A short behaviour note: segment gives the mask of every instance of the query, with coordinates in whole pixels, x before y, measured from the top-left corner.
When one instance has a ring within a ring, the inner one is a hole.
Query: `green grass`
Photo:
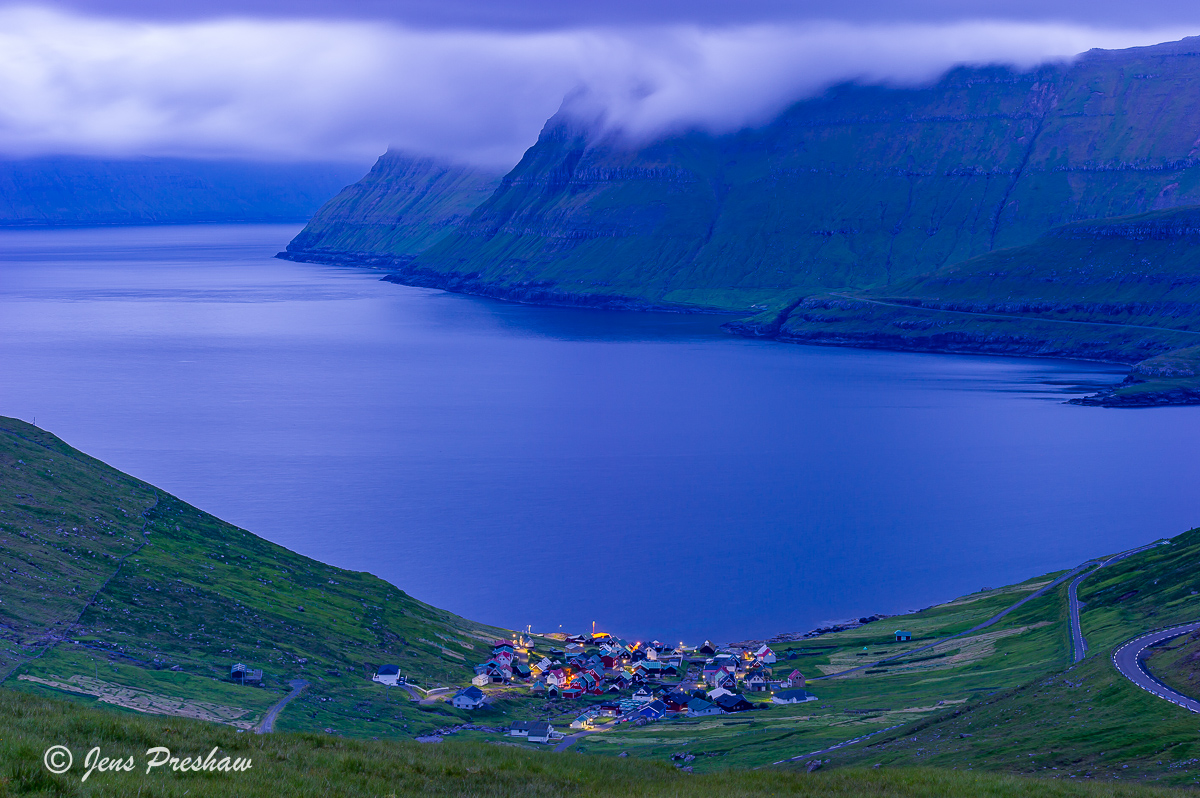
[[[1168,794],[1163,791],[1111,783],[1064,783],[1008,775],[919,768],[839,769],[808,773],[774,770],[687,774],[661,762],[525,750],[524,746],[451,740],[438,744],[343,739],[322,734],[280,733],[264,736],[237,733],[227,727],[177,719],[145,718],[90,709],[57,700],[0,689],[0,713],[7,725],[0,739],[0,796],[80,796],[180,798],[186,795],[288,798],[295,796],[504,796],[643,796],[650,798],[754,796],[926,798],[949,796],[1000,798],[1132,798]],[[145,774],[146,749],[166,745],[175,756],[203,756],[216,746],[220,756],[249,758],[251,769],[238,773],[174,773],[161,768]],[[82,762],[93,746],[109,757],[133,758],[139,770],[131,773],[95,772],[83,783]],[[76,765],[67,774],[52,775],[42,766],[43,752],[51,745],[65,745],[72,751]]]

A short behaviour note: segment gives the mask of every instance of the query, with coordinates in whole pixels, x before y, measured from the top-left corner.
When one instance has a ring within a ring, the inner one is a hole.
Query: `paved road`
[[[1075,576],[1081,571],[1092,566],[1095,561],[1090,561],[1077,567],[993,616],[965,631],[946,637],[912,650],[840,672],[812,678],[807,681],[811,682],[838,677],[869,668],[873,668],[895,660],[911,656],[931,649],[948,641],[980,631],[996,623],[1026,603],[1035,599]]]
[[[272,733],[275,719],[286,705],[300,695],[309,685],[308,681],[300,679],[290,680],[291,692],[270,708],[259,725],[254,732],[258,734]]]
[[[1136,685],[1156,696],[1182,707],[1192,712],[1200,712],[1200,701],[1185,696],[1170,688],[1151,675],[1142,662],[1144,652],[1151,646],[1200,629],[1200,621],[1145,634],[1126,643],[1116,649],[1112,657],[1113,663],[1117,670]]]
[[[1133,549],[1125,551],[1101,561],[1095,569],[1079,575],[1071,583],[1068,590],[1069,616],[1072,643],[1073,663],[1078,663],[1085,658],[1088,648],[1086,640],[1081,630],[1080,612],[1082,605],[1077,596],[1078,585],[1086,578],[1090,576],[1100,569],[1140,552],[1165,544],[1167,541],[1154,541],[1156,542]],[[1080,567],[1095,564],[1095,560]]]

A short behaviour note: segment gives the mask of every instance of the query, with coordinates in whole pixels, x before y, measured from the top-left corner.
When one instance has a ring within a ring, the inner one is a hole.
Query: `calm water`
[[[296,228],[273,226],[0,232],[0,413],[36,421],[74,445],[212,512],[304,554],[347,568],[371,571],[424,600],[486,622],[549,631],[597,627],[632,636],[732,639],[806,629],[823,620],[912,608],[1074,564],[1200,524],[1200,408],[1118,411],[1065,406],[1066,384],[1119,380],[1113,368],[1058,362],[913,355],[779,345],[724,336],[717,318],[533,308],[383,283],[375,273],[273,260]]]

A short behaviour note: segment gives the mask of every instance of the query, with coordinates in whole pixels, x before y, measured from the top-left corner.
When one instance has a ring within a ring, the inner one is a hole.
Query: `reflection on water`
[[[89,452],[292,549],[344,567],[373,571],[422,599],[483,621],[552,631],[597,625],[630,636],[733,639],[809,628],[821,619],[902,610],[1076,563],[1090,556],[1182,531],[1200,520],[1195,490],[1200,408],[1121,411],[1065,406],[1076,386],[1118,381],[1124,370],[1092,364],[905,354],[785,345],[727,337],[718,328],[728,317],[536,308],[383,283],[378,272],[273,260],[296,229],[285,225],[0,232],[0,413],[32,419]]]

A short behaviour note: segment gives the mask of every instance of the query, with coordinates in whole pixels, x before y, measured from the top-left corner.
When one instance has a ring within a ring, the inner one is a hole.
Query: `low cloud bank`
[[[244,157],[289,160],[369,160],[388,146],[505,168],[515,163],[565,96],[583,89],[600,106],[608,123],[641,137],[694,126],[717,132],[766,121],[791,102],[845,79],[904,86],[928,82],[955,64],[1005,63],[1024,68],[1096,47],[1118,48],[1179,39],[1186,30],[1107,30],[1074,25],[995,22],[863,26],[840,23],[779,24],[719,28],[673,27],[569,30],[541,33],[418,31],[387,23],[234,19],[183,23],[149,23],[88,17],[42,9],[0,7],[0,153],[12,156],[54,153]]]

